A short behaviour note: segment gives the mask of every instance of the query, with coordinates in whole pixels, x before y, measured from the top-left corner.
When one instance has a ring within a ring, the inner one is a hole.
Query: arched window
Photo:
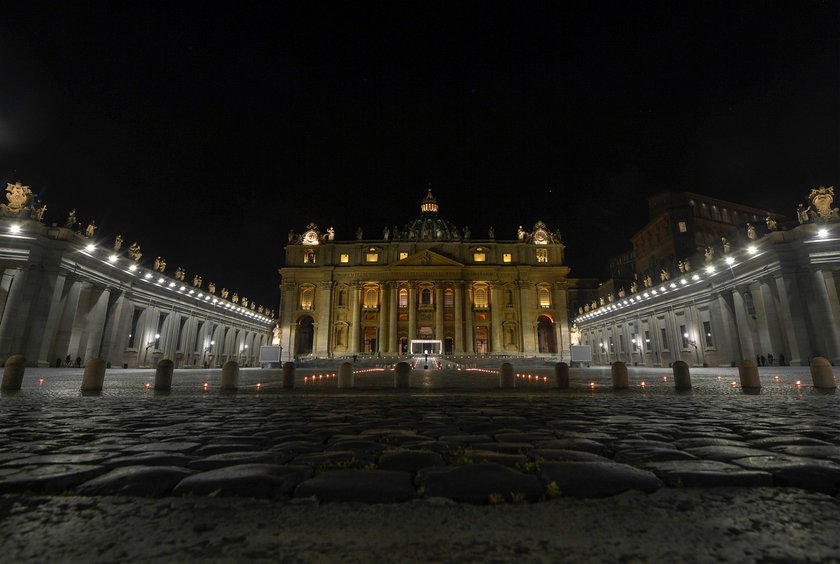
[[[486,288],[480,287],[475,289],[474,296],[474,303],[476,307],[487,307],[488,302],[487,299],[487,293]]]
[[[423,288],[421,291],[421,305],[431,305],[432,301],[431,295],[432,295],[431,289],[427,288]]]
[[[376,288],[369,288],[365,290],[364,305],[365,308],[376,308],[378,304],[378,294]]]
[[[339,306],[346,306],[347,304],[347,298],[346,300],[347,293],[345,288],[341,288],[338,292],[338,296],[337,300]]]
[[[408,291],[404,288],[399,290],[399,307],[404,308],[408,306]]]
[[[538,297],[539,307],[544,308],[550,308],[551,306],[550,293],[547,287],[540,287],[538,290]]]
[[[445,307],[454,307],[454,292],[451,288],[447,288],[444,293],[444,303]]]
[[[300,306],[302,310],[311,310],[313,306],[314,294],[314,289],[311,287],[303,287],[301,293]]]

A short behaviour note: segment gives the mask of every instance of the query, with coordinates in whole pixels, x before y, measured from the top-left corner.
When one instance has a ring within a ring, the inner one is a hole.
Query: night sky
[[[629,249],[628,237],[647,221],[647,196],[665,189],[694,191],[791,215],[812,186],[840,184],[840,4],[833,2],[681,2],[493,3],[365,2],[323,4],[174,2],[164,7],[142,2],[111,2],[96,8],[16,2],[4,7],[0,27],[0,181],[26,183],[48,203],[47,221],[63,223],[71,206],[83,222],[95,219],[104,244],[121,232],[127,244],[139,240],[148,266],[157,254],[167,259],[170,273],[178,266],[276,310],[282,252],[290,228],[300,233],[310,221],[337,228],[337,239],[352,239],[357,226],[380,238],[384,226],[402,225],[416,217],[430,183],[444,217],[480,237],[493,225],[498,239],[515,239],[516,228],[540,220],[563,233],[572,276],[604,276],[608,256]]]

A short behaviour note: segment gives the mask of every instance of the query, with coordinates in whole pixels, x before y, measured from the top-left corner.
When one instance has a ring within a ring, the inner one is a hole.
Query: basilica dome
[[[461,239],[461,233],[456,225],[441,218],[438,213],[438,206],[430,188],[421,205],[421,216],[406,224],[399,232],[397,238],[404,240],[437,241],[456,241]]]

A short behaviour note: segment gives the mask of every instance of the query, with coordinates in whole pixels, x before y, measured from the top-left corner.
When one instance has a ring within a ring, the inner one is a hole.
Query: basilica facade
[[[551,232],[543,222],[537,222],[530,231],[520,227],[511,239],[496,239],[491,230],[486,238],[474,238],[467,228],[459,228],[441,216],[431,189],[421,203],[419,217],[401,227],[385,228],[380,238],[365,238],[360,228],[353,240],[337,240],[333,228],[323,231],[311,222],[303,234],[290,233],[282,275],[279,325],[283,349],[292,357],[338,357],[365,354],[389,357],[414,354],[477,355],[566,357],[570,337],[567,319],[568,267],[564,265],[564,248],[558,232]]]

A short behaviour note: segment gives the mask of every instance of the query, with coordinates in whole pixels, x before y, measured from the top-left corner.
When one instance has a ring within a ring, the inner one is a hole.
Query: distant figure
[[[353,358],[353,362],[356,363],[357,359],[357,355],[355,353],[352,358]]]
[[[72,366],[71,365],[71,356],[72,355],[68,354],[65,359],[65,365],[68,367]]]
[[[785,357],[784,353],[781,353],[779,356],[779,366],[785,366]]]
[[[76,360],[76,364],[75,364],[77,368],[80,368],[82,364],[82,359],[81,357],[77,357]]]
[[[760,358],[761,362],[761,366],[766,366],[766,359],[764,355],[761,355]]]
[[[774,360],[774,356],[771,354],[773,353],[768,353],[767,358],[768,362],[770,366],[773,366]]]

